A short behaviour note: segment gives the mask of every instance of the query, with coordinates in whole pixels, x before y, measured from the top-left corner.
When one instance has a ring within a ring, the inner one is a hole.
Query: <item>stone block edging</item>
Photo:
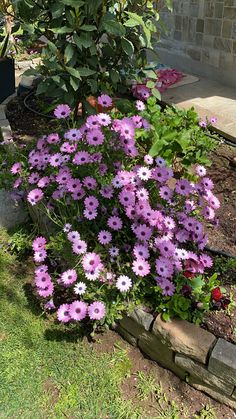
[[[159,314],[155,319],[151,314],[146,312],[140,308],[135,308],[132,313],[123,317],[116,326],[117,332],[126,340],[131,344],[138,347],[144,354],[164,367],[170,370],[193,387],[209,395],[218,401],[227,405],[236,411],[236,345],[230,343],[223,339],[215,337],[213,334],[203,329],[198,326],[181,319],[175,319],[170,322],[164,322]]]

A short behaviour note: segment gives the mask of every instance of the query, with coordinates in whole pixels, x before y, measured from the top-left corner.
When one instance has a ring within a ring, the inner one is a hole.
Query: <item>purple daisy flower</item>
[[[128,276],[122,275],[120,276],[119,276],[116,282],[116,288],[121,292],[127,292],[132,286],[132,281]]]
[[[73,162],[76,165],[81,165],[85,164],[90,163],[91,159],[90,154],[88,152],[84,151],[79,151],[81,152],[76,153],[74,157]]]
[[[74,128],[72,129],[71,129],[64,134],[64,138],[69,140],[70,141],[78,141],[82,138],[82,134],[80,130],[78,129]]]
[[[150,238],[152,234],[152,229],[145,224],[143,224],[136,227],[134,232],[138,239],[142,241],[148,241]]]
[[[105,94],[103,94],[98,97],[98,104],[102,106],[104,108],[110,108],[112,105],[112,101],[111,97]]]
[[[198,165],[195,167],[195,172],[198,176],[202,177],[206,175],[206,168],[204,166]]]
[[[57,317],[60,322],[67,323],[71,320],[70,311],[70,305],[68,304],[63,304],[58,308],[57,313]]]
[[[136,258],[137,259],[141,258],[142,259],[148,259],[150,256],[149,249],[148,251],[148,246],[143,245],[139,244],[136,244],[133,250],[134,255]]]
[[[20,173],[22,167],[21,163],[17,162],[18,163],[14,163],[10,170],[10,172],[14,175]]]
[[[68,117],[71,113],[71,110],[69,106],[65,104],[61,104],[57,106],[54,111],[54,116],[58,119],[64,119]]]
[[[189,181],[185,179],[179,179],[176,181],[175,190],[179,195],[186,196],[189,195],[192,191],[193,193],[193,189]]]
[[[120,217],[115,216],[111,216],[111,218],[110,216],[107,223],[110,228],[116,231],[121,230],[123,225],[122,220],[121,221]]]
[[[117,257],[119,254],[119,249],[117,247],[113,246],[109,249],[109,253],[111,257]]]
[[[70,304],[69,309],[69,314],[72,320],[80,321],[82,320],[86,317],[88,308],[86,303],[82,301],[77,300]]]
[[[100,320],[105,317],[106,311],[105,306],[103,302],[97,301],[95,301],[95,302],[89,305],[88,310],[88,314],[91,320]]]
[[[145,181],[149,180],[150,179],[152,174],[151,170],[145,167],[140,167],[137,172],[138,177],[142,180]]]
[[[103,186],[100,191],[100,193],[104,198],[111,199],[114,193],[114,190],[112,186],[110,185],[106,186]]]
[[[90,115],[86,120],[86,126],[90,129],[100,128],[100,123],[97,115]]]
[[[39,263],[44,261],[46,259],[47,255],[47,254],[46,250],[42,249],[40,250],[35,252],[34,254],[34,258],[35,262]]]
[[[163,279],[159,281],[158,284],[162,289],[162,294],[165,296],[172,296],[174,294],[175,290],[175,286],[172,282],[167,279]]]
[[[99,202],[97,198],[91,195],[86,198],[84,202],[85,206],[87,209],[96,210],[99,205]]]
[[[40,251],[40,250],[45,248],[47,242],[45,238],[41,236],[34,239],[34,240],[32,244],[32,247],[34,251]]]
[[[75,231],[70,231],[67,235],[68,240],[72,242],[72,243],[78,240],[80,240],[80,236],[79,232]]]
[[[98,120],[100,124],[100,125],[105,126],[107,126],[111,124],[111,118],[108,114],[104,113],[99,113],[97,116]]]
[[[159,190],[159,193],[162,199],[169,201],[172,197],[173,195],[173,191],[167,186],[161,186]]]
[[[90,220],[90,221],[95,219],[96,218],[98,214],[97,210],[95,210],[85,209],[83,212],[84,217],[89,220]]]
[[[89,145],[93,146],[97,146],[103,144],[105,136],[104,135],[100,129],[93,129],[89,131],[86,136],[87,142]]]
[[[83,182],[84,187],[86,187],[88,189],[95,190],[97,186],[97,182],[95,178],[88,176],[84,178],[82,182]]]
[[[51,279],[50,275],[46,272],[42,274],[38,274],[35,279],[35,285],[40,288],[43,289],[44,289],[52,282]]]
[[[160,276],[168,278],[172,276],[174,271],[173,265],[168,258],[161,257],[160,258],[156,260],[156,270],[157,272]]]
[[[45,298],[49,297],[53,295],[54,287],[53,283],[52,282],[48,282],[46,286],[42,289],[43,288],[38,288],[37,291],[38,295],[44,298]]]
[[[154,160],[153,161],[153,157],[149,155],[145,155],[144,158],[144,162],[149,165],[152,165]]]
[[[98,240],[100,244],[105,245],[111,242],[112,240],[112,236],[110,232],[105,230],[103,230],[99,232],[98,236]]]
[[[59,135],[57,133],[53,133],[49,135],[48,134],[47,141],[50,144],[56,144],[60,142],[61,141]]]

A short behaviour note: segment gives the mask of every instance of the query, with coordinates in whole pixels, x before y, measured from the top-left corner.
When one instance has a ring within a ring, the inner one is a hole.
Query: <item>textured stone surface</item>
[[[138,347],[149,357],[153,360],[157,362],[162,366],[169,369],[182,379],[185,379],[185,371],[176,365],[174,361],[174,352],[161,342],[162,341],[149,332],[144,332],[138,340]]]
[[[121,327],[128,331],[131,334],[135,337],[137,338],[138,337],[143,333],[144,329],[142,326],[141,326],[135,321],[128,316],[124,316],[119,323]]]
[[[176,319],[170,322],[164,322],[159,315],[156,319],[153,325],[153,332],[156,336],[161,338],[163,342],[176,352],[181,353],[199,361],[204,364],[206,363],[207,359],[208,353],[215,341],[215,336],[201,328],[184,320]]]
[[[236,388],[235,388],[233,393],[231,397],[236,400]]]
[[[219,391],[222,391],[228,395],[230,395],[233,393],[234,387],[233,385],[221,379],[208,371],[206,367],[198,362],[179,354],[176,354],[175,359],[175,363],[180,367],[187,372],[188,372],[192,375],[191,376],[195,377],[209,385],[213,387],[215,387],[219,389]]]
[[[217,342],[211,354],[209,361],[208,370],[214,374],[220,377],[230,383],[236,385],[236,346],[220,338]]]
[[[227,405],[233,409],[236,409],[236,400],[229,396],[223,394],[219,391],[201,381],[194,377],[190,377],[188,381],[188,383],[196,389],[200,391],[202,391],[206,393],[216,400]],[[221,418],[216,418],[219,419]]]
[[[133,346],[137,346],[137,338],[136,338],[132,335],[126,330],[119,325],[116,328],[116,332],[117,332],[128,342]]]
[[[16,203],[11,199],[10,194],[9,192],[1,189],[0,192],[0,227],[8,228],[6,229],[12,228],[17,225],[24,222],[28,219],[28,214],[23,204],[21,203]]]
[[[135,308],[133,312],[130,315],[130,317],[140,325],[143,326],[146,331],[150,331],[150,327],[154,319],[154,318],[151,314],[146,312],[140,308]]]

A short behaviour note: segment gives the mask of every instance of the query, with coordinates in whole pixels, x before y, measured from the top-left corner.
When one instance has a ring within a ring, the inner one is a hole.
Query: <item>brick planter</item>
[[[160,315],[155,319],[151,314],[147,313],[137,307],[133,313],[128,316],[123,317],[121,321],[117,324],[116,330],[131,344],[140,348],[142,352],[165,368],[169,369],[182,379],[198,390],[202,391],[218,401],[227,405],[236,410],[236,345],[230,343],[222,339],[218,339],[211,333],[193,324],[183,320],[175,319],[170,322],[164,322]]]

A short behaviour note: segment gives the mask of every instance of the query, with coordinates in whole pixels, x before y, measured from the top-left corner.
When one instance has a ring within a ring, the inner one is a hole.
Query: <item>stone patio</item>
[[[162,94],[162,101],[167,104],[174,104],[182,108],[188,108],[193,106],[201,118],[214,116],[217,117],[217,122],[215,125],[216,130],[225,137],[236,143],[236,89],[224,85],[206,78],[200,78],[199,80],[193,83],[175,87],[172,87]]]

